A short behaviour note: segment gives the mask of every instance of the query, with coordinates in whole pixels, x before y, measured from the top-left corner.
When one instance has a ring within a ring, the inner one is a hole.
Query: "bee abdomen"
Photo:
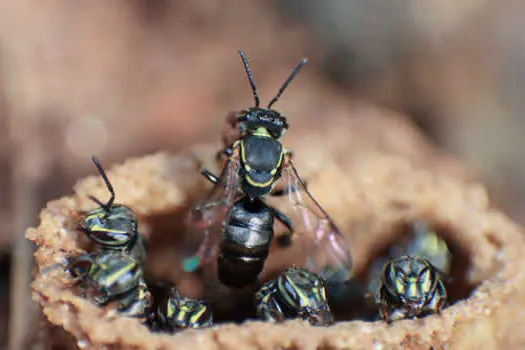
[[[268,249],[266,248],[258,251],[242,249],[238,250],[234,249],[229,249],[224,245],[218,259],[218,272],[219,280],[224,284],[230,287],[234,287],[238,288],[255,282],[258,276],[264,267],[264,263],[268,254]]]

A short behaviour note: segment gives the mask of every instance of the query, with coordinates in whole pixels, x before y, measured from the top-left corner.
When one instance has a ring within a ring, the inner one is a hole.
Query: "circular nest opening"
[[[259,321],[238,323],[254,318],[253,287],[240,290],[231,290],[217,283],[216,272],[213,266],[199,274],[182,273],[178,246],[185,244],[184,223],[189,209],[204,196],[210,187],[196,175],[194,163],[185,156],[174,157],[158,155],[130,161],[107,172],[117,192],[117,202],[128,205],[139,214],[139,228],[146,238],[147,256],[146,275],[154,296],[161,298],[165,290],[156,281],[166,280],[176,284],[182,295],[195,298],[204,297],[211,300],[217,325],[209,329],[183,331],[173,336],[151,332],[137,321],[111,313],[82,298],[71,286],[71,278],[65,270],[50,271],[46,268],[64,260],[67,256],[87,249],[83,236],[72,231],[73,212],[92,209],[88,195],[104,198],[105,189],[98,177],[89,177],[76,185],[76,195],[51,202],[41,215],[41,226],[28,230],[28,238],[38,245],[36,260],[38,270],[33,287],[35,295],[50,323],[62,327],[85,346],[112,346],[142,348],[171,348],[189,346],[197,341],[205,348],[232,348],[247,347],[270,348],[301,348],[309,344],[330,348],[370,348],[378,344],[395,345],[410,343],[437,346],[463,341],[463,333],[482,319],[493,319],[501,303],[496,301],[511,298],[515,290],[504,287],[510,279],[514,285],[524,282],[517,271],[524,266],[519,247],[523,245],[521,232],[500,214],[488,208],[485,194],[478,187],[446,178],[429,178],[401,166],[399,178],[414,177],[416,190],[411,190],[412,183],[403,182],[404,189],[397,185],[389,172],[388,181],[379,179],[377,188],[359,187],[358,180],[364,176],[354,169],[352,178],[347,180],[352,186],[333,188],[334,179],[348,179],[349,169],[326,166],[308,184],[312,192],[320,194],[320,201],[340,226],[341,230],[351,243],[354,256],[356,283],[366,285],[367,272],[375,259],[386,255],[390,247],[404,243],[409,235],[409,223],[422,217],[448,243],[452,256],[451,282],[447,287],[451,306],[440,315],[429,316],[419,320],[398,321],[388,327],[383,321],[371,322],[370,309],[365,307],[366,295],[355,293],[354,286],[329,289],[329,298],[338,323],[330,327],[312,327],[302,321],[288,321],[283,324],[275,325]],[[270,259],[280,256],[279,247],[275,247],[261,276],[263,282],[282,271],[282,266]],[[356,206],[364,192],[370,197],[367,206]],[[442,198],[448,198],[451,204],[445,209],[441,204]],[[351,217],[341,211],[341,207],[354,211]],[[495,338],[498,333],[496,328],[488,334]],[[389,166],[395,168],[400,163],[393,161]],[[360,171],[371,171],[361,165]],[[410,191],[414,192],[412,197],[406,198]]]

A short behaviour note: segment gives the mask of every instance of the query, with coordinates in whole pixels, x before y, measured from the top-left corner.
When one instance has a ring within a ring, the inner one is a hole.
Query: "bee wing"
[[[228,209],[234,202],[237,198],[239,185],[239,169],[240,165],[238,152],[234,152],[225,165],[218,180],[205,200],[194,207],[190,214],[187,223],[188,233],[191,235],[203,235],[203,239],[195,253],[183,260],[183,271],[188,272],[192,272],[196,270],[201,266],[214,260],[217,256],[222,235],[222,224]]]
[[[352,273],[352,262],[349,244],[326,212],[309,192],[306,188],[291,160],[288,160],[282,170],[282,178],[292,211],[290,217],[294,227],[294,244],[301,242],[303,249],[304,266],[309,270],[318,274],[326,280],[335,282],[348,280]]]

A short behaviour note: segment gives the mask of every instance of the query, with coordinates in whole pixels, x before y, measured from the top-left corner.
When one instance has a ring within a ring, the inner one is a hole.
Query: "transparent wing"
[[[349,245],[346,240],[330,217],[309,192],[300,178],[292,162],[288,160],[282,168],[282,178],[285,192],[291,205],[291,211],[288,215],[294,227],[293,238],[293,244],[301,244],[303,263],[305,268],[320,275],[326,280],[335,282],[348,280],[352,274],[352,259]]]
[[[192,272],[196,270],[201,266],[213,261],[217,256],[222,235],[222,223],[228,209],[236,199],[238,193],[239,183],[239,179],[238,175],[240,166],[238,152],[234,152],[227,161],[218,180],[205,200],[194,207],[189,216],[186,224],[190,237],[199,236],[203,236],[203,239],[195,253],[183,259],[183,271],[188,272]]]

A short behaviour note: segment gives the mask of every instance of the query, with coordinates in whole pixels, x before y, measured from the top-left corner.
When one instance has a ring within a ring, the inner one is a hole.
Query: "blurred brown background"
[[[240,0],[204,1],[131,0],[125,1],[7,0],[0,2],[0,252],[0,344],[7,344],[8,332],[12,349],[19,349],[25,333],[31,330],[30,305],[27,301],[31,247],[22,239],[25,227],[37,224],[39,210],[47,200],[69,193],[77,178],[95,172],[89,156],[98,155],[106,167],[130,157],[162,150],[174,152],[205,141],[218,142],[227,111],[252,106],[253,100],[237,51],[241,47],[249,57],[263,103],[273,96],[293,67],[304,55],[310,61],[276,107],[286,113],[293,129],[314,128],[316,123],[338,122],[328,114],[344,101],[362,100],[406,114],[438,145],[460,158],[489,185],[494,198],[513,218],[525,222],[525,169],[522,152],[525,147],[524,99],[520,96],[525,86],[525,36],[521,27],[525,16],[525,2],[506,0],[497,3],[481,0],[335,1],[290,0],[245,2]],[[294,104],[307,103],[313,98],[319,107],[319,119],[309,120],[293,114]]]

